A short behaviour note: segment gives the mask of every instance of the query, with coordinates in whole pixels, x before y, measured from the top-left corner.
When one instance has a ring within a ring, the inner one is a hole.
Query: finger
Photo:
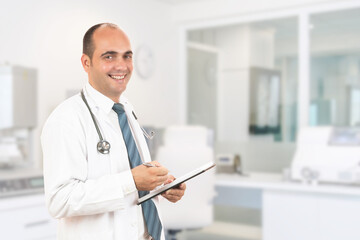
[[[164,184],[168,184],[174,181],[175,179],[176,178],[172,175],[166,175],[168,176],[166,182],[165,180]]]
[[[165,183],[167,180],[166,175],[165,177],[161,177],[159,180],[160,183],[161,181],[161,184],[165,184]]]
[[[168,175],[168,179],[171,179],[172,181],[176,179],[173,175],[169,174],[171,175]]]
[[[164,194],[162,196],[168,200],[172,202],[176,202],[180,200],[181,199],[181,195],[180,197],[178,196],[176,196]]]
[[[155,161],[151,161],[153,162],[149,162],[157,167],[161,167],[162,166],[159,162]]]
[[[166,198],[167,198],[167,199],[176,197],[176,195],[173,195],[168,192],[170,191],[167,191],[161,194],[161,195]]]
[[[166,178],[168,179],[164,182],[165,185],[170,183],[174,181],[170,178]]]
[[[180,197],[184,195],[184,191],[179,189],[171,189],[165,192],[165,194],[169,196],[178,196]]]
[[[182,183],[174,187],[171,188],[173,189],[178,189],[184,191],[186,188],[186,184],[184,183]]]
[[[180,200],[181,199],[176,198],[172,198],[170,197],[165,199],[167,199],[167,200],[174,203]]]
[[[184,183],[182,183],[178,186],[177,187],[178,189],[185,190],[186,188],[186,184]]]
[[[151,172],[158,176],[163,176],[168,174],[168,170],[164,167],[158,167],[154,168],[150,168]]]
[[[165,183],[167,180],[167,176],[158,176],[156,180],[158,186],[162,184],[166,184]]]

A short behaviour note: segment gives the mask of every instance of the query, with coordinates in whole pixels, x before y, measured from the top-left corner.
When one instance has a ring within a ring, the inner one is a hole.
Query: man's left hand
[[[163,193],[161,195],[169,201],[174,203],[180,200],[184,194],[186,188],[186,184],[185,183],[181,183],[180,185],[174,188],[170,189]],[[165,180],[165,185],[170,183],[175,180],[175,177],[171,175],[168,175],[168,178],[166,182]]]

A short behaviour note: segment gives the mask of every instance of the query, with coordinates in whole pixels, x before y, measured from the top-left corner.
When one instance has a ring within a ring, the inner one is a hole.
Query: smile
[[[117,80],[121,80],[125,78],[125,75],[109,75],[110,77]]]

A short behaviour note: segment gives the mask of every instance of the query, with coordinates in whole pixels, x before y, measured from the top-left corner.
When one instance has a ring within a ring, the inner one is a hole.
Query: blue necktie
[[[118,114],[118,118],[120,126],[127,149],[129,161],[131,168],[135,167],[142,164],[142,162],[133,137],[130,128],[128,124],[127,117],[122,104],[114,103],[113,110]],[[149,200],[141,204],[142,206],[143,213],[149,235],[155,240],[160,240],[161,233],[162,227],[158,214],[156,207],[153,201]],[[143,197],[145,195],[149,193],[149,191],[138,191],[139,197]]]

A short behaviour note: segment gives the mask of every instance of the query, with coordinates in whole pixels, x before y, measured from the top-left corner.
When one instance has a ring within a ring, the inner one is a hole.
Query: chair
[[[164,226],[173,239],[175,239],[175,234],[179,231],[185,229],[195,229],[210,225],[213,221],[213,199],[215,195],[214,182],[215,184],[215,172],[213,168],[207,172],[196,177],[186,182],[187,186],[184,197],[180,201],[175,204],[165,200],[160,202],[160,211]],[[163,140],[164,145],[158,148],[156,160],[169,169],[169,173],[175,176],[181,176],[206,163],[214,160],[213,148],[209,146],[209,139],[212,135],[211,132],[204,127],[198,126],[172,126],[165,129]]]

